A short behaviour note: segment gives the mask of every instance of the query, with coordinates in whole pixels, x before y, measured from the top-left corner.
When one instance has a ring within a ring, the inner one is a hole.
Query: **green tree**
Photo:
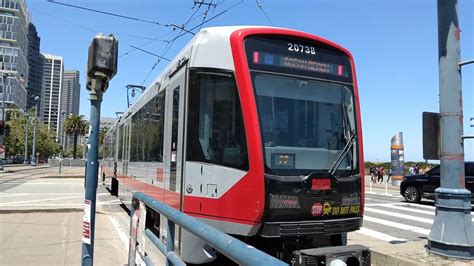
[[[73,147],[73,158],[76,159],[77,151],[77,140],[79,135],[85,135],[88,129],[88,122],[85,120],[83,115],[79,115],[71,114],[70,116],[66,118],[64,125],[64,128],[65,134],[72,135],[73,137],[74,142]]]
[[[5,138],[5,142],[7,149],[7,156],[12,157],[24,157],[25,139],[25,128],[27,121],[26,116],[19,117],[19,114],[12,114],[7,122],[7,128]],[[48,126],[38,119],[37,121],[36,138],[36,151],[43,160],[58,153],[59,149],[59,145],[56,141],[54,131],[48,129]],[[28,145],[29,151],[27,151],[28,155],[29,155],[33,140],[33,114],[30,114],[28,121]]]

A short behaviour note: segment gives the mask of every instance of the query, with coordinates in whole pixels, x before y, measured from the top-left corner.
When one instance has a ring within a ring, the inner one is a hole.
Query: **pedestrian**
[[[388,175],[387,183],[389,183],[390,180],[392,175],[392,170],[390,167],[388,170],[387,176]]]
[[[375,183],[376,182],[375,177],[376,175],[375,166],[371,166],[373,167],[370,167],[371,181],[373,183]]]
[[[414,175],[415,173],[415,171],[413,165],[411,165],[409,169],[409,175]]]
[[[414,171],[416,175],[420,174],[420,168],[419,164],[416,164],[415,167]]]
[[[377,183],[383,183],[383,181],[384,167],[382,166],[378,166],[377,171]]]

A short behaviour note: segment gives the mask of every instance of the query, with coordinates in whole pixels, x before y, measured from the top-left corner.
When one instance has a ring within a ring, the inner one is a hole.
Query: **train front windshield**
[[[246,40],[246,48],[257,105],[265,159],[265,169],[268,174],[281,175],[305,175],[315,172],[333,172],[342,177],[352,175],[358,171],[357,135],[355,105],[350,64],[348,58],[339,52],[307,42],[264,37],[255,37]]]
[[[354,106],[352,90],[348,86],[299,78],[257,73],[252,76],[256,94],[262,136],[262,140],[264,144],[266,166],[278,175],[287,173],[294,175],[295,171],[287,171],[290,169],[305,170],[311,171],[316,170],[329,170],[333,165],[345,147],[354,136],[355,122]],[[357,163],[356,153],[354,147],[348,147],[352,151],[342,158],[338,170],[351,170]]]

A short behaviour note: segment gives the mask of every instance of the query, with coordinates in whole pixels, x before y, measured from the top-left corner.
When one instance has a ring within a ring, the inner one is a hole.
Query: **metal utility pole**
[[[29,115],[30,114],[26,113],[26,117],[25,130],[25,147],[24,156],[24,160],[23,164],[27,164],[28,150],[28,133],[29,119]]]
[[[66,113],[63,109],[61,112],[62,123],[61,138],[61,153],[60,158],[62,159],[64,154],[65,146],[65,133],[64,129],[65,123],[65,115]]]
[[[4,143],[5,125],[6,127],[5,118],[5,108],[6,88],[6,79],[8,78],[9,74],[7,73],[3,73],[3,77],[2,82],[3,80],[2,93],[2,117],[0,123],[0,134],[1,132],[0,139],[0,170],[4,170],[3,162],[4,156],[5,158],[6,151]]]
[[[472,222],[470,200],[471,192],[465,188],[464,151],[462,138],[463,132],[462,97],[460,61],[460,32],[458,17],[458,9],[457,0],[438,0],[438,26],[440,102],[440,136],[441,186],[436,191],[437,196],[435,217],[431,232],[428,238],[428,251],[434,253],[450,257],[474,259],[474,231]]]
[[[37,166],[36,149],[36,130],[38,121],[37,121],[39,105],[39,96],[35,96],[35,113],[33,123],[33,136],[32,151],[31,162],[31,166]]]
[[[88,65],[88,72],[87,70],[88,79],[86,88],[90,96],[91,105],[89,138],[90,148],[88,152],[87,159],[85,185],[84,215],[83,220],[82,251],[82,265],[93,265],[94,249],[95,221],[96,203],[96,196],[98,180],[98,170],[99,166],[98,155],[98,151],[100,123],[100,111],[103,93],[107,90],[109,82],[117,72],[117,62],[118,44],[117,40],[113,35],[107,36],[99,34],[93,40],[89,48]]]

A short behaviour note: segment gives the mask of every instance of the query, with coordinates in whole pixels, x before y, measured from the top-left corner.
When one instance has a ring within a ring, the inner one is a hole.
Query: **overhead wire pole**
[[[428,237],[428,251],[434,253],[446,256],[470,259],[474,259],[474,231],[472,222],[470,200],[471,192],[465,188],[464,150],[462,137],[463,133],[462,94],[461,71],[459,66],[460,58],[460,32],[458,16],[458,5],[457,0],[437,0],[438,24],[439,66],[440,121],[440,135],[441,185],[436,191],[436,211],[431,231]]]

